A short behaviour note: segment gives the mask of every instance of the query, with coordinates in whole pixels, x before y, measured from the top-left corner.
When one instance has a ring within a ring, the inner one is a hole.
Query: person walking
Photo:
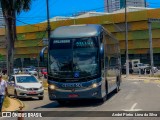
[[[2,107],[5,96],[6,95],[8,95],[7,85],[6,81],[2,79],[2,75],[0,75],[0,113],[2,111]]]

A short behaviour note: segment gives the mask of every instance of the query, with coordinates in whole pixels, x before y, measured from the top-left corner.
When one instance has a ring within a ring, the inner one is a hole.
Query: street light
[[[129,62],[128,49],[128,29],[127,16],[127,1],[125,0],[125,42],[126,56],[126,77],[128,77],[129,73]]]

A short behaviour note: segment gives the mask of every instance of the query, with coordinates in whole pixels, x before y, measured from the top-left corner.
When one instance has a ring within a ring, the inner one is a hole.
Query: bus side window
[[[118,66],[118,58],[114,57],[111,57],[110,60],[110,65],[108,65],[112,68]]]

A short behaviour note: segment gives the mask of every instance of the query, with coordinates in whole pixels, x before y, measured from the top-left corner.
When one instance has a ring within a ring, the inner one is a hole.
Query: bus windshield
[[[51,39],[50,43],[49,54],[49,75],[50,73],[53,77],[60,78],[80,78],[94,76],[98,74],[99,74],[99,69],[98,43],[95,37],[89,37],[91,38],[86,38],[68,39]]]

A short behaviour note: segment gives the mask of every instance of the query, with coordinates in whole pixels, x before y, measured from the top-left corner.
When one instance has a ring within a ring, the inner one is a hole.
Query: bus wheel
[[[108,89],[107,89],[108,87],[106,86],[106,95],[103,98],[99,99],[100,102],[104,103],[108,99]],[[107,85],[107,84],[106,84]]]
[[[118,78],[116,82],[116,87],[115,92],[118,93],[120,89],[120,80]]]
[[[107,96],[106,94],[103,98],[99,99],[99,102],[103,103],[107,100]]]

